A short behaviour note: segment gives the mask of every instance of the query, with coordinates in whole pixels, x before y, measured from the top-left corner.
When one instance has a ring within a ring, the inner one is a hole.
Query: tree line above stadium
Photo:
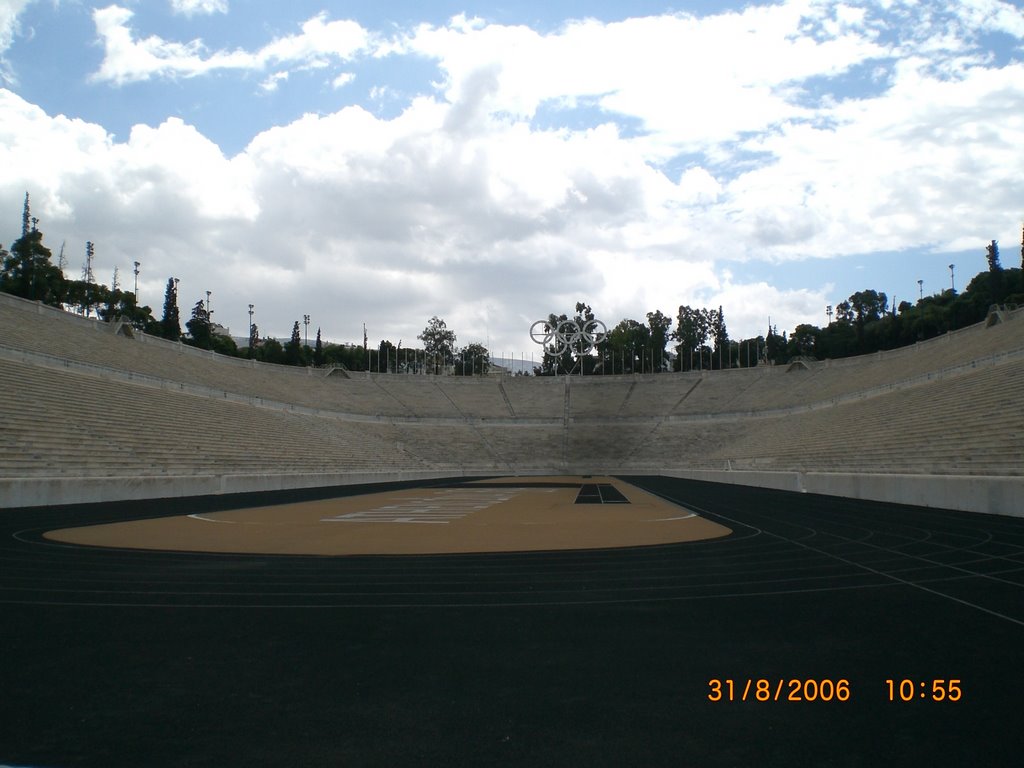
[[[646,313],[646,323],[624,318],[597,344],[580,343],[559,353],[554,346],[546,347],[535,375],[553,375],[569,373],[608,374],[716,369],[781,363],[798,356],[822,359],[859,355],[911,344],[982,321],[993,304],[1024,304],[1024,235],[1022,231],[1021,268],[1003,269],[996,240],[986,245],[987,270],[977,274],[962,293],[951,289],[892,307],[885,293],[872,290],[858,291],[835,307],[835,315],[824,328],[802,323],[789,335],[770,326],[762,336],[737,340],[729,338],[723,310],[680,306],[674,319],[658,310]],[[351,370],[412,373],[445,371],[460,375],[486,374],[492,367],[489,351],[478,342],[458,348],[455,334],[440,317],[433,317],[418,337],[423,346],[404,349],[387,340],[370,349],[364,329],[363,346],[323,343],[318,327],[313,348],[303,338],[297,319],[288,342],[260,337],[257,326],[250,322],[248,347],[240,347],[210,319],[209,301],[197,300],[182,333],[176,279],[168,278],[161,319],[157,320],[149,306],[138,306],[135,292],[121,289],[116,268],[110,286],[95,282],[91,265],[94,244],[88,242],[81,280],[67,279],[63,245],[56,265],[31,212],[26,192],[20,236],[7,252],[0,244],[0,290],[105,321],[120,319],[142,332],[225,354],[296,366],[342,365]],[[572,313],[548,316],[548,328],[555,329],[561,321],[573,320],[581,327],[595,316],[590,306],[580,300]]]

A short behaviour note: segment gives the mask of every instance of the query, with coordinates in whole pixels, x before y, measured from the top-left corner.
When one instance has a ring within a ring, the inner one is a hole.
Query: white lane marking
[[[648,520],[651,521],[657,522],[662,521],[671,521],[687,519],[697,517],[696,513],[690,513],[692,514],[676,517],[664,518],[654,519]]]
[[[199,514],[191,514],[187,516],[193,519],[210,522],[217,523],[221,523],[234,524],[235,521],[224,520],[209,518]]]

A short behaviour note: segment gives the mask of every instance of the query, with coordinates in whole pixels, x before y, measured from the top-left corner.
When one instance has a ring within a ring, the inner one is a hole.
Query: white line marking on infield
[[[403,523],[422,523],[445,524],[512,498],[516,493],[491,489],[448,489],[428,495],[413,497],[399,503],[393,503],[374,508],[321,519],[321,522]]]
[[[224,520],[209,518],[199,514],[191,514],[187,517],[194,519],[204,521],[217,523],[221,523],[234,524],[235,521]]]

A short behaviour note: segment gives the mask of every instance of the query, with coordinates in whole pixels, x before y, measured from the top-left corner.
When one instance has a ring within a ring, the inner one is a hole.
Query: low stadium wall
[[[1024,477],[998,477],[947,475],[871,474],[780,471],[712,470],[672,470],[659,473],[667,476],[711,482],[744,485],[790,491],[896,503],[936,508],[1024,517]]]
[[[434,479],[475,475],[459,470],[439,471],[399,471],[303,474],[217,475],[189,475],[39,478],[0,478],[0,509],[105,502],[275,491],[390,482],[424,481]]]
[[[519,470],[518,475],[580,474],[659,475],[704,481],[946,509],[1024,517],[1024,477],[995,477],[943,475],[872,474],[778,471],[656,469],[617,471],[610,468],[600,471],[575,466],[552,470],[543,469]],[[425,481],[443,478],[493,476],[494,470],[447,469],[431,471],[403,471],[246,475],[240,474],[118,477],[0,478],[0,509],[103,502],[289,490],[389,482]]]

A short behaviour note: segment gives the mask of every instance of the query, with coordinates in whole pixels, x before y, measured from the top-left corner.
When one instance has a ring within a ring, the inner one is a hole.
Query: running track
[[[101,550],[45,543],[39,536],[50,527],[144,516],[128,505],[0,511],[0,764],[58,768],[77,766],[275,766],[452,765],[707,766],[1020,765],[1024,754],[1024,519],[879,504],[659,478],[630,479],[735,530],[731,537],[714,541],[631,549],[529,554],[350,558],[239,556]],[[848,680],[850,696],[846,701],[708,701],[710,679],[733,680],[735,699],[748,680],[768,679],[773,700],[779,680]],[[889,701],[886,680],[960,680],[961,701]],[[182,514],[253,504],[251,496],[150,503],[144,515]],[[264,503],[312,497],[311,492],[261,496]]]

